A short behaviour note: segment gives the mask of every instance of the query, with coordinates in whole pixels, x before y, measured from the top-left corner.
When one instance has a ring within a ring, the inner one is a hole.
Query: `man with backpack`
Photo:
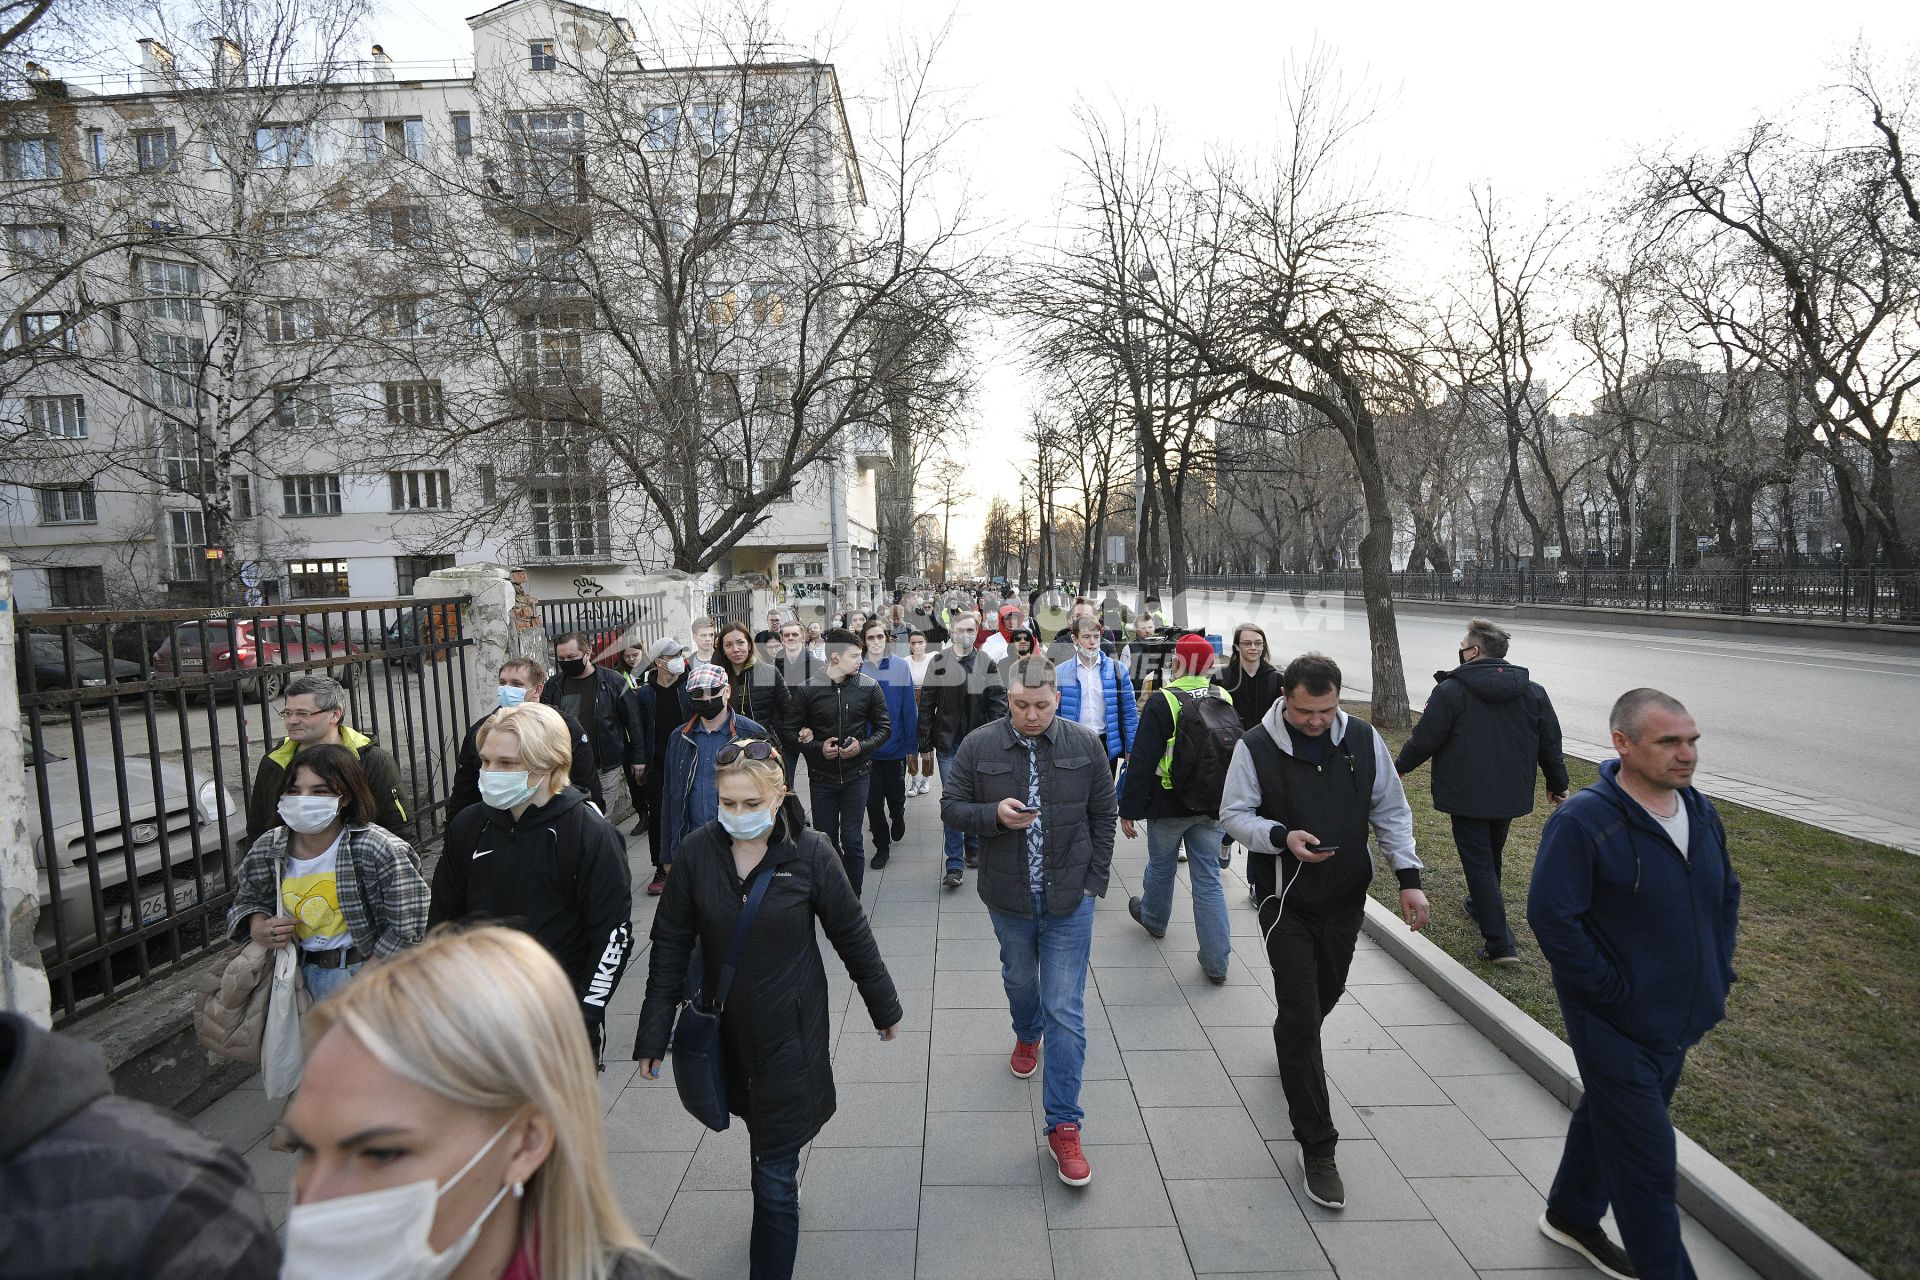
[[[1218,818],[1223,783],[1243,730],[1229,694],[1209,682],[1216,655],[1204,636],[1182,635],[1165,670],[1171,681],[1145,701],[1118,800],[1122,831],[1130,838],[1137,836],[1137,821],[1146,820],[1149,859],[1143,876],[1143,894],[1129,898],[1128,913],[1155,938],[1164,937],[1171,909],[1178,856],[1185,845],[1201,969],[1214,984],[1225,983],[1230,952],[1230,930],[1218,858],[1223,838]]]
[[[1282,672],[1282,697],[1236,747],[1222,793],[1221,824],[1249,853],[1250,877],[1260,904],[1258,917],[1275,980],[1275,1042],[1280,1076],[1310,1198],[1327,1209],[1343,1208],[1346,1194],[1334,1157],[1337,1142],[1320,1043],[1320,1027],[1343,993],[1372,880],[1369,831],[1385,853],[1399,883],[1401,913],[1412,930],[1424,929],[1428,919],[1408,802],[1385,741],[1368,723],[1347,715],[1339,706],[1341,672],[1331,658],[1310,653],[1292,660]]]

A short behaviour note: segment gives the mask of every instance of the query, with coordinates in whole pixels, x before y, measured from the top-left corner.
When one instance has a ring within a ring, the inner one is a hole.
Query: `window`
[[[414,596],[418,580],[426,577],[436,570],[452,568],[455,561],[453,555],[433,555],[429,556],[407,556],[395,557],[395,564],[398,596]]]
[[[297,599],[332,599],[345,598],[350,595],[348,562],[343,560],[302,560],[287,562],[287,577],[290,597]]]
[[[97,176],[105,173],[107,168],[107,146],[104,129],[93,128],[87,131],[86,140],[88,166],[91,173]]]
[[[780,413],[790,409],[791,393],[791,382],[788,370],[782,366],[766,366],[759,369],[756,378],[755,399],[756,407],[766,411]]]
[[[428,209],[424,204],[391,208],[375,209],[368,211],[370,244],[375,249],[390,249],[406,247],[426,247],[430,242],[430,223]]]
[[[480,486],[482,503],[490,505],[497,501],[497,471],[493,465],[481,465],[476,468]]]
[[[679,137],[680,113],[676,106],[665,105],[652,108],[647,112],[644,139],[645,146],[651,150],[671,150],[677,145]]]
[[[168,533],[167,544],[169,580],[176,582],[196,582],[204,579],[206,542],[204,512],[197,510],[168,512]]]
[[[557,55],[555,42],[550,39],[533,39],[528,42],[529,56],[529,70],[536,72],[551,72],[557,69]]]
[[[527,283],[535,292],[550,296],[576,295],[584,290],[579,277],[579,253],[577,243],[570,234],[551,228],[523,228],[515,230],[515,251],[517,260],[527,273]]]
[[[748,224],[748,234],[756,238],[767,238],[778,234],[777,224],[779,215],[774,194],[770,192],[757,190],[749,194],[743,214],[743,221]]]
[[[563,419],[534,418],[527,421],[528,474],[543,476],[592,475],[596,470],[592,463],[592,431],[589,424]]]
[[[100,607],[104,603],[104,570],[97,566],[69,566],[45,569],[49,603],[55,609]]]
[[[202,493],[212,487],[213,464],[206,459],[199,434],[191,428],[169,423],[160,433],[160,461],[168,488],[173,492]]]
[[[703,104],[688,108],[686,122],[690,139],[704,157],[716,155],[723,147],[731,131],[731,113],[724,104]]]
[[[148,319],[187,321],[197,321],[200,317],[200,282],[197,267],[191,264],[148,258],[140,261],[142,281],[146,295],[145,310]]]
[[[755,146],[773,146],[777,140],[779,117],[778,104],[770,101],[760,101],[747,104],[742,117],[742,134],[746,141]]]
[[[265,339],[268,344],[283,344],[313,339],[319,329],[319,307],[313,300],[284,300],[264,304]]]
[[[362,120],[363,159],[370,164],[389,157],[400,158],[410,162],[419,162],[425,158],[425,136],[423,119],[419,117]]]
[[[313,429],[331,424],[333,420],[332,387],[325,385],[308,383],[299,385],[276,387],[273,391],[273,414],[275,425],[285,430]]]
[[[263,247],[270,256],[294,256],[313,251],[315,247],[314,226],[312,216],[303,212],[267,213],[263,223]]]
[[[197,405],[197,389],[205,354],[205,341],[172,334],[154,334],[149,339],[147,356],[152,382],[151,392],[154,405],[170,409],[191,409]]]
[[[133,133],[138,167],[140,173],[179,172],[175,130],[168,128],[160,129],[137,130]]]
[[[340,476],[331,474],[308,474],[283,476],[283,513],[288,516],[319,516],[341,514]]]
[[[610,522],[606,491],[600,484],[532,488],[529,494],[533,528],[533,551],[538,557],[581,557],[607,554],[610,546]]]
[[[14,224],[7,228],[8,242],[14,264],[23,266],[56,258],[63,247],[65,237],[64,226],[57,224]]]
[[[237,520],[254,519],[258,511],[257,490],[253,476],[242,475],[234,478],[232,484],[232,517]]]
[[[705,376],[705,384],[703,390],[703,409],[711,418],[730,419],[738,416],[739,400],[737,381],[731,373],[710,370]]]
[[[94,485],[88,484],[56,488],[42,488],[37,491],[40,523],[46,525],[93,523],[97,520]]]
[[[522,370],[529,381],[539,385],[564,385],[577,381],[583,372],[584,317],[573,311],[545,311],[523,314],[520,319]]]
[[[20,346],[39,346],[51,352],[77,352],[77,336],[68,313],[61,311],[47,312],[32,312],[22,315],[20,325]]]
[[[783,324],[786,318],[782,287],[777,284],[763,282],[752,286],[752,309],[754,324]]]
[[[58,178],[62,172],[55,139],[49,136],[6,139],[0,142],[0,176],[8,180],[32,180]]]
[[[433,332],[433,300],[424,298],[401,298],[382,301],[376,307],[376,324],[381,335],[389,338],[416,339],[428,336]]]
[[[705,287],[705,319],[708,324],[715,327],[731,326],[739,317],[740,305],[738,291],[731,284]]]
[[[585,199],[586,182],[584,113],[568,111],[516,113],[507,117],[507,130],[513,153],[514,181],[518,197],[558,203],[578,203]]]
[[[731,192],[704,192],[698,195],[696,206],[697,218],[704,223],[723,222],[731,216],[732,208]]]
[[[314,153],[311,135],[307,127],[299,124],[269,124],[257,128],[255,141],[258,167],[304,167],[314,165]]]
[[[469,158],[473,155],[473,141],[471,117],[468,112],[455,112],[450,117],[456,157]]]
[[[446,510],[451,508],[449,473],[444,470],[432,471],[406,471],[389,473],[391,504],[392,511]]]
[[[387,423],[392,426],[413,425],[434,425],[444,422],[444,403],[442,385],[437,382],[402,382],[384,384]]]
[[[25,402],[26,418],[29,428],[43,435],[56,438],[85,439],[88,433],[85,400],[82,395],[30,396]]]

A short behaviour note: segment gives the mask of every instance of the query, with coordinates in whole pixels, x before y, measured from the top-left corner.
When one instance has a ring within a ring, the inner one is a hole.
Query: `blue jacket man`
[[[893,844],[905,838],[906,758],[917,750],[919,735],[917,693],[910,666],[905,658],[890,654],[873,655],[890,641],[881,620],[869,620],[863,639],[869,655],[860,670],[880,686],[892,733],[873,754],[866,810],[874,851],[869,866],[883,869],[889,861]]]
[[[1093,731],[1103,739],[1111,769],[1117,768],[1117,762],[1132,751],[1138,728],[1139,710],[1133,683],[1124,665],[1102,650],[1102,634],[1097,618],[1078,618],[1072,628],[1073,650],[1058,659],[1059,716]],[[1083,684],[1094,686],[1100,703],[1097,726],[1092,708],[1086,699]]]
[[[1692,786],[1699,731],[1681,703],[1653,689],[1635,689],[1616,702],[1609,722],[1619,759],[1602,764],[1598,783],[1568,798],[1545,828],[1530,887],[1527,918],[1549,964],[1584,1089],[1540,1226],[1546,1236],[1616,1270],[1618,1252],[1597,1225],[1611,1204],[1631,1263],[1641,1277],[1688,1280],[1695,1274],[1682,1244],[1675,1200],[1675,1139],[1667,1110],[1689,1048],[1723,1017],[1731,984],[1740,889],[1719,817],[1710,801]]]
[[[717,819],[716,758],[720,750],[733,741],[753,737],[773,741],[772,734],[755,721],[730,712],[728,678],[723,670],[715,666],[702,666],[684,680],[692,718],[671,732],[662,781],[662,865],[670,867],[677,847],[686,834]]]

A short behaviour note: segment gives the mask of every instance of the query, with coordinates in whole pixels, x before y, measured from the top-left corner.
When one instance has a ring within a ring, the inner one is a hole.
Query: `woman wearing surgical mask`
[[[697,942],[703,966],[696,980],[705,991],[714,991],[744,899],[758,878],[770,877],[720,1016],[731,1108],[749,1130],[754,1211],[749,1253],[751,1280],[785,1280],[792,1275],[799,1231],[798,1155],[835,1113],[836,1100],[830,1055],[828,985],[816,933],[816,920],[849,971],[881,1040],[892,1040],[904,1011],[833,844],[806,825],[806,814],[786,790],[780,754],[762,739],[733,742],[715,758],[719,818],[684,837],[653,927],[648,980],[634,1052],[647,1079],[658,1079],[678,1003],[690,996],[687,970]]]
[[[632,951],[631,892],[623,839],[580,789],[568,784],[572,742],[558,711],[544,705],[526,704],[496,712],[476,733],[480,767],[478,786],[483,804],[462,811],[446,829],[441,859],[434,873],[428,925],[471,918],[508,921],[530,933],[556,958],[574,986],[579,1008],[597,1055],[607,1006]]]
[[[283,1280],[676,1280],[677,1274],[643,1246],[620,1210],[610,1175],[592,1056],[578,1031],[567,977],[538,944],[517,931],[484,926],[462,933],[443,931],[313,1011],[306,1028],[312,1048],[304,1079],[282,1122],[282,1137],[296,1157]]]
[[[420,941],[427,926],[429,895],[415,851],[404,839],[374,824],[375,804],[357,756],[345,747],[324,744],[302,750],[277,805],[282,824],[254,841],[239,872],[239,885],[228,916],[228,934],[236,944],[252,939],[271,949],[298,947],[305,989],[317,1000],[325,999],[350,981],[368,959],[388,957]]]

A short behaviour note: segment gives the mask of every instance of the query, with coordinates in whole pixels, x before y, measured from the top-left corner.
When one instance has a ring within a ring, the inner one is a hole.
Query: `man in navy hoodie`
[[[1607,1275],[1663,1280],[1690,1280],[1695,1274],[1682,1243],[1676,1203],[1675,1137],[1667,1109],[1690,1047],[1723,1017],[1730,987],[1740,887],[1728,854],[1723,827],[1711,802],[1692,786],[1699,731],[1682,703],[1657,690],[1640,688],[1621,695],[1610,715],[1611,738],[1619,759],[1602,763],[1599,782],[1567,799],[1545,828],[1530,887],[1527,917],[1550,968],[1584,1089],[1539,1228],[1549,1238],[1579,1252]],[[1600,1231],[1599,1221],[1610,1204],[1620,1228],[1626,1256]]]

